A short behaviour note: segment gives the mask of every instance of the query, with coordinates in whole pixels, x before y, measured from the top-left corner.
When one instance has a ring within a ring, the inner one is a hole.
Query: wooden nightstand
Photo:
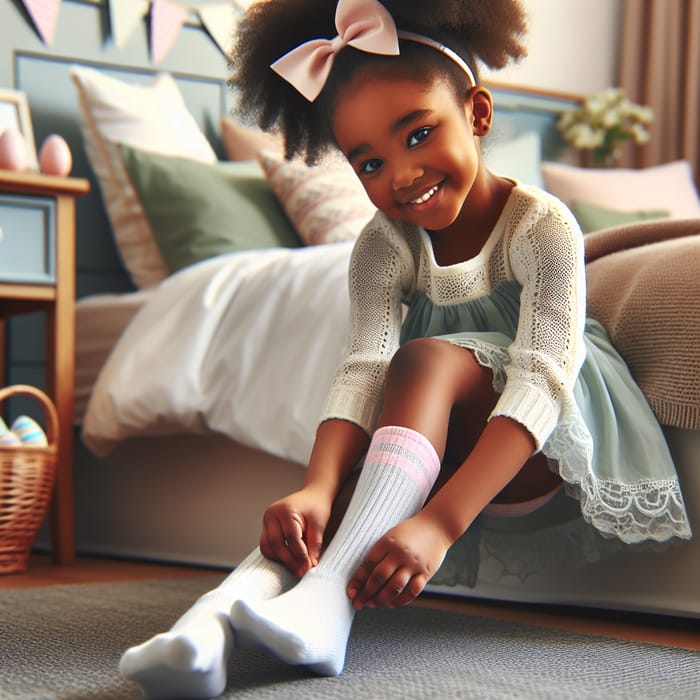
[[[75,355],[75,198],[89,191],[89,181],[82,179],[0,170],[0,320],[0,377],[4,377],[4,319],[15,314],[44,311],[46,315],[46,348],[45,352],[47,391],[55,404],[60,422],[57,468],[51,515],[51,531],[54,562],[61,564],[71,563],[75,557],[75,538],[73,513],[72,453]]]

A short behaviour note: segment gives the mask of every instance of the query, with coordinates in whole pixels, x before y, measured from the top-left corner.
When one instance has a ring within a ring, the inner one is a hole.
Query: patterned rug
[[[652,699],[697,700],[700,696],[700,652],[556,630],[412,606],[396,610],[367,610],[357,614],[343,674],[335,678],[316,677],[301,667],[290,667],[263,653],[234,652],[229,669],[229,683],[223,698],[304,700],[465,698],[484,699]],[[189,579],[58,586],[0,591],[0,698],[18,700],[133,700],[142,697],[137,687],[119,677],[117,667],[122,650],[164,630],[202,593],[217,584],[221,577],[208,575]]]

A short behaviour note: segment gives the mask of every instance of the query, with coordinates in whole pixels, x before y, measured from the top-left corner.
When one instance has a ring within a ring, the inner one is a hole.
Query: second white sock
[[[148,698],[174,698],[201,699],[217,697],[226,687],[226,667],[234,642],[229,616],[231,605],[238,599],[260,600],[273,597],[290,588],[297,579],[282,564],[266,559],[257,548],[217,587],[203,595],[173,626],[168,632],[158,634],[142,644],[128,649],[121,658],[119,669],[122,676],[139,684]],[[235,640],[237,647],[258,642],[244,638]]]

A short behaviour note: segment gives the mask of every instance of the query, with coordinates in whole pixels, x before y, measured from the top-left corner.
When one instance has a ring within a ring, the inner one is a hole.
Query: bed
[[[74,482],[77,549],[82,553],[231,568],[257,543],[263,507],[301,484],[325,387],[343,351],[348,324],[345,272],[354,237],[374,212],[339,162],[328,161],[315,170],[281,159],[276,140],[232,119],[223,59],[195,21],[185,27],[177,50],[155,68],[141,45],[129,52],[88,39],[89,46],[45,48],[13,51],[17,87],[28,93],[38,142],[55,130],[66,136],[75,157],[74,175],[91,178],[94,188],[78,208],[78,281]],[[442,594],[700,617],[700,546],[697,539],[664,547],[626,547],[598,537],[580,518],[575,501],[562,497],[529,516],[512,520],[483,516],[455,546],[427,590]],[[618,256],[680,241],[676,256],[697,263],[700,203],[687,162],[632,172],[582,170],[559,140],[554,124],[560,111],[575,103],[576,97],[495,84],[496,126],[485,147],[489,167],[545,187],[571,204],[586,227],[615,229],[615,235],[589,233],[598,289],[612,289],[619,270],[606,267],[611,258],[625,269],[642,263]],[[665,428],[695,532],[700,529],[700,433],[694,394],[686,411],[661,391],[657,405],[670,401]],[[100,27],[99,4],[64,3],[70,19]],[[11,328],[15,347],[34,343],[30,322]],[[222,218],[246,221],[240,230],[221,236]],[[631,221],[663,209],[664,225]],[[32,370],[15,365],[13,378],[32,381]],[[697,318],[698,286],[685,291]],[[693,356],[669,363],[675,368],[698,365]],[[681,330],[686,338],[695,331],[686,324]]]

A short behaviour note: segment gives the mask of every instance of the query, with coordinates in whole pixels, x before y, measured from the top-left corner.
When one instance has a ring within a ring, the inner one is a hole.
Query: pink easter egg
[[[63,137],[57,134],[51,134],[44,142],[40,151],[40,164],[42,171],[46,174],[64,176],[70,173],[72,166],[72,155],[69,146]]]
[[[13,127],[8,127],[0,135],[0,169],[16,171],[21,171],[27,168],[29,159],[26,142],[23,136],[19,130]]]

